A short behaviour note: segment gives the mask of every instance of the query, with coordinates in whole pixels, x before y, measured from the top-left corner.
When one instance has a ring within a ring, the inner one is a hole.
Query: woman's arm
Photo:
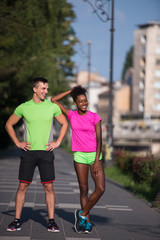
[[[101,121],[100,121],[95,125],[96,139],[97,144],[96,151],[96,157],[95,161],[98,161],[100,156],[100,154],[102,150],[102,134],[101,125]]]
[[[102,140],[101,125],[101,121],[100,121],[96,124],[95,128],[96,134],[97,147],[96,150],[96,154],[95,161],[93,167],[93,173],[97,176],[101,173],[103,172],[102,166],[102,162],[99,160],[102,147]]]
[[[65,107],[59,102],[57,101],[61,100],[61,99],[69,94],[71,94],[69,93],[73,90],[68,90],[68,91],[61,93],[51,98],[51,100],[52,102],[57,104],[61,109],[64,114],[68,117],[69,109],[68,109]]]

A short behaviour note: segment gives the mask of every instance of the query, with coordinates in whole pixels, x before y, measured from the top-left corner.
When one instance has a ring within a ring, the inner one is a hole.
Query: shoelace
[[[81,221],[79,225],[82,226],[83,226],[86,220],[85,219],[81,219]]]
[[[86,222],[85,228],[87,229],[91,229],[92,225],[88,222]]]

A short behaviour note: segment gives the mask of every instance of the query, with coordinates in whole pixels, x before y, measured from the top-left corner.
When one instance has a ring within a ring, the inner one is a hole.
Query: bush
[[[137,182],[141,183],[144,182],[150,186],[153,186],[160,190],[160,160],[154,158],[154,156],[148,156],[142,157],[144,156],[138,156],[127,151],[122,150],[118,150],[114,152],[114,162],[123,172],[130,173],[133,175]]]
[[[126,172],[131,172],[132,170],[132,166],[133,156],[130,152],[122,150],[116,150],[118,151],[114,151],[114,158],[115,164],[119,167],[120,167],[121,170],[125,172],[128,171]]]
[[[156,173],[156,161],[152,156],[150,157],[138,157],[133,160],[133,172],[137,178],[140,180],[138,181],[143,181],[150,185],[153,183],[154,176]]]

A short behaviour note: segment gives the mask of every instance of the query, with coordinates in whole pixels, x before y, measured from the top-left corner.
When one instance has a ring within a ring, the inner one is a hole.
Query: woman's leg
[[[88,182],[88,178],[89,166],[86,164],[84,164],[78,163],[74,161],[74,165],[77,176],[77,177],[79,184],[80,194],[80,198],[81,208],[83,209],[86,205],[88,201],[88,189],[89,191]],[[88,214],[87,219],[89,222],[89,216]]]
[[[90,167],[91,175],[95,184],[95,189],[94,191],[90,196],[87,202],[87,203],[83,209],[82,213],[81,214],[82,216],[86,216],[93,207],[97,202],[100,198],[104,192],[105,190],[105,177],[103,168],[102,163],[102,161],[100,161],[101,163],[101,170],[97,176],[93,171],[93,163]]]

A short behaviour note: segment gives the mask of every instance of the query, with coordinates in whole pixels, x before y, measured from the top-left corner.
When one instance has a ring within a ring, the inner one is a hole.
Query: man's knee
[[[29,186],[29,183],[20,182],[19,184],[18,191],[22,192],[26,192]]]
[[[53,188],[53,184],[51,183],[47,183],[43,184],[43,185],[45,192],[49,193],[53,193],[54,192]]]

